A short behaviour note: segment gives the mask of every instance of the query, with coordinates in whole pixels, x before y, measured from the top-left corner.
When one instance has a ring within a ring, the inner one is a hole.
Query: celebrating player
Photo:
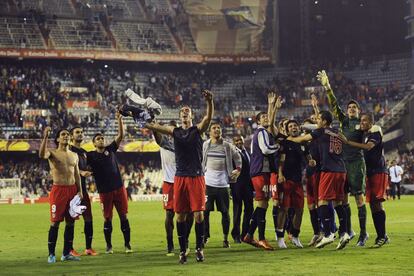
[[[85,255],[89,255],[94,256],[98,255],[95,250],[92,249],[93,229],[92,215],[91,208],[91,204],[86,187],[86,178],[91,176],[91,172],[87,170],[87,152],[81,148],[81,144],[84,138],[83,131],[83,127],[77,126],[70,130],[70,133],[72,142],[72,146],[70,146],[70,150],[74,152],[78,155],[79,161],[79,170],[81,179],[81,183],[83,195],[83,199],[81,204],[87,207],[86,211],[82,214],[84,219],[84,230],[85,240],[86,244]],[[75,256],[79,255],[72,247],[71,254]]]
[[[133,252],[130,245],[130,226],[127,217],[128,209],[127,192],[123,183],[120,172],[117,159],[115,154],[124,136],[124,130],[122,116],[117,111],[116,115],[118,123],[118,134],[114,141],[109,145],[105,147],[105,139],[102,133],[95,134],[92,140],[96,150],[87,153],[87,163],[91,168],[96,184],[99,195],[105,221],[104,222],[104,233],[106,244],[106,254],[112,254],[113,252],[111,239],[112,231],[112,225],[113,207],[115,206],[121,222],[121,230],[124,237],[125,253],[131,253]]]
[[[343,156],[347,173],[346,184],[346,197],[344,200],[345,211],[347,212],[348,231],[352,240],[354,233],[351,226],[351,210],[349,206],[347,195],[348,192],[355,197],[355,199],[358,209],[358,214],[360,229],[360,234],[357,242],[357,246],[364,246],[368,238],[368,234],[366,231],[366,207],[364,201],[364,197],[366,185],[366,168],[362,150],[358,148],[347,145],[344,145],[343,152]],[[360,120],[359,116],[360,112],[360,105],[354,100],[349,101],[347,105],[347,116],[342,110],[338,104],[336,98],[330,85],[328,77],[325,71],[319,71],[317,77],[317,78],[325,89],[327,93],[328,100],[331,110],[340,123],[340,128],[348,140],[362,144],[363,134],[359,126]]]
[[[161,125],[157,123],[147,123],[146,127],[151,130],[164,134],[173,136],[175,151],[177,168],[174,180],[174,210],[177,214],[177,231],[180,247],[179,263],[184,265],[187,261],[186,250],[187,233],[186,216],[189,212],[193,212],[195,221],[196,243],[196,260],[200,262],[204,261],[204,253],[202,249],[204,237],[204,219],[203,212],[205,209],[205,181],[202,166],[202,147],[203,141],[201,135],[207,130],[212,118],[214,111],[213,96],[211,92],[203,89],[202,94],[206,101],[207,105],[207,109],[206,114],[200,123],[194,126],[192,121],[193,115],[191,108],[187,106],[182,107],[179,112],[181,123],[181,127],[177,127]]]
[[[388,185],[388,176],[383,147],[383,135],[380,127],[373,124],[374,120],[372,114],[363,114],[361,118],[360,126],[365,135],[365,143],[359,143],[347,140],[345,136],[342,137],[344,142],[351,146],[359,148],[364,150],[364,154],[367,170],[367,180],[366,201],[370,203],[371,212],[375,228],[377,233],[377,237],[373,246],[374,248],[378,248],[389,242],[385,227],[386,215],[382,203],[386,198],[386,192]]]
[[[69,131],[65,129],[58,130],[55,140],[58,149],[48,149],[47,143],[51,128],[45,127],[43,139],[40,147],[39,154],[40,158],[48,160],[50,166],[53,183],[52,189],[49,196],[50,208],[50,216],[51,224],[48,237],[48,248],[49,250],[48,263],[56,263],[55,250],[58,233],[59,225],[64,219],[66,223],[64,235],[64,246],[61,261],[79,261],[80,259],[70,253],[72,248],[74,233],[74,220],[69,213],[69,203],[77,193],[81,198],[83,197],[78,165],[78,156],[69,149]]]

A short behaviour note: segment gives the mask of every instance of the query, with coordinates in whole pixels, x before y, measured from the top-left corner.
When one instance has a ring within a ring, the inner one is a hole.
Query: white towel
[[[69,214],[70,214],[72,218],[78,218],[87,208],[86,206],[80,205],[81,203],[81,199],[79,195],[75,195],[73,199],[70,201]]]
[[[145,99],[141,98],[140,95],[136,94],[133,90],[129,89],[128,88],[125,92],[125,95],[133,102],[139,105],[142,105],[147,109],[157,115],[159,115],[162,113],[162,109],[160,104],[159,104],[150,97],[149,97]]]

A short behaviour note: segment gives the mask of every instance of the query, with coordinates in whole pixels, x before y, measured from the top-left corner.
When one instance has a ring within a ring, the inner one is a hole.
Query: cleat
[[[383,246],[384,245],[389,243],[389,239],[388,236],[385,236],[385,238],[376,238],[375,243],[371,248],[379,248]]]
[[[166,256],[170,257],[175,256],[175,252],[174,254],[173,250],[168,250],[166,254]]]
[[[344,248],[345,248],[345,246],[349,243],[350,239],[350,237],[348,233],[344,233],[340,239],[340,240],[336,248],[336,250],[340,250]]]
[[[310,247],[316,245],[319,238],[319,235],[313,235],[313,236],[311,240],[307,245]]]
[[[279,238],[277,239],[278,247],[281,249],[285,249],[287,248],[287,244],[286,246],[284,238]]]
[[[76,252],[73,248],[70,252],[71,255],[76,257],[80,257],[82,255],[77,252],[77,250]]]
[[[293,237],[292,235],[292,240],[291,240],[294,246],[298,248],[303,248],[303,245],[301,243],[299,239],[299,237]]]
[[[96,256],[99,255],[94,249],[90,248],[91,249],[86,249],[84,253],[86,255],[92,256]]]
[[[349,235],[351,241],[356,235],[356,233],[352,230],[348,233]]]
[[[67,261],[80,261],[80,258],[72,255],[70,253],[66,255],[62,255],[61,260],[62,262]]]
[[[234,243],[239,244],[242,242],[240,237],[233,237]]]
[[[195,253],[196,255],[196,261],[199,262],[203,262],[205,259],[203,251],[201,248],[197,248]]]
[[[105,253],[108,254],[113,254],[114,252],[112,248],[112,246],[107,246]]]
[[[48,263],[56,263],[56,259],[55,255],[51,254],[48,256]]]
[[[245,234],[247,235],[243,238],[243,242],[251,245],[255,247],[259,247],[258,242],[258,241],[253,238],[248,234]]]
[[[332,233],[327,237],[323,236],[323,237],[319,243],[318,242],[316,246],[314,247],[318,248],[322,248],[329,244],[333,242],[335,238],[334,239],[334,234]]]
[[[185,253],[186,258],[188,256],[190,252],[190,248],[187,247]]]
[[[361,247],[365,246],[366,243],[369,238],[369,234],[367,232],[365,235],[361,235],[361,233],[358,239],[358,241],[356,245],[356,246]]]
[[[130,245],[128,244],[126,245],[125,246],[125,253],[128,254],[133,253],[133,250],[132,250]]]
[[[320,233],[317,240],[316,241],[315,246],[317,244],[323,239],[324,235],[323,233]]]
[[[274,249],[267,240],[259,240],[258,243],[259,247],[260,247],[266,250],[274,250]]]
[[[223,243],[223,248],[230,248],[230,244],[229,244],[228,240],[224,240]]]
[[[179,263],[182,264],[186,264],[187,262],[187,255],[186,257],[185,252],[180,252],[179,257]]]
[[[203,241],[203,245],[204,245],[208,244],[209,240],[209,237],[205,237]]]

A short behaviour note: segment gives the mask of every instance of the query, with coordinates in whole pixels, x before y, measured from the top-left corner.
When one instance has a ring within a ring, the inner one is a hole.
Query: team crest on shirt
[[[303,151],[305,151],[305,146],[301,145],[301,151],[305,152]]]
[[[109,154],[109,152],[108,151],[104,151],[104,155],[108,156]]]

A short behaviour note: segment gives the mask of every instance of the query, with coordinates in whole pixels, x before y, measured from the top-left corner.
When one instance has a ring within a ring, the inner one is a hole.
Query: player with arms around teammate
[[[205,173],[206,189],[207,202],[206,203],[206,210],[204,211],[205,225],[205,244],[210,236],[210,224],[209,222],[210,212],[214,210],[214,203],[216,203],[217,209],[222,215],[223,243],[223,248],[229,248],[230,246],[228,238],[230,223],[229,206],[229,182],[235,182],[240,174],[242,164],[241,157],[234,146],[230,143],[224,140],[222,136],[222,129],[219,123],[215,122],[210,125],[210,139],[204,142],[203,147],[203,168]],[[233,162],[234,162],[236,169],[233,170]]]
[[[373,246],[374,248],[378,248],[389,242],[385,227],[386,215],[382,203],[386,198],[386,192],[388,185],[388,174],[384,156],[383,143],[383,135],[380,127],[373,124],[374,120],[372,114],[365,114],[361,116],[361,130],[364,131],[365,143],[359,143],[347,140],[344,136],[344,142],[351,146],[359,148],[364,150],[364,155],[367,171],[367,181],[366,200],[370,205],[374,225],[377,233],[377,237]]]
[[[334,241],[334,231],[331,222],[332,218],[328,206],[329,201],[333,201],[340,223],[339,232],[341,237],[337,247],[338,250],[344,248],[350,239],[347,229],[347,217],[342,202],[344,199],[344,189],[346,174],[345,164],[342,158],[342,142],[339,137],[337,131],[330,127],[334,116],[328,111],[321,111],[318,116],[317,121],[318,128],[309,133],[299,137],[288,137],[287,140],[299,143],[307,142],[314,139],[318,139],[320,154],[321,170],[318,191],[318,204],[322,221],[325,236],[322,239],[315,247],[321,248]]]
[[[84,228],[85,240],[86,244],[85,255],[95,256],[99,254],[93,249],[92,249],[93,229],[92,215],[90,198],[89,198],[86,186],[86,178],[93,174],[87,170],[87,153],[84,149],[80,148],[84,138],[83,128],[79,126],[71,128],[70,132],[72,143],[70,150],[74,152],[78,155],[79,161],[79,170],[81,179],[81,183],[83,195],[83,199],[81,204],[87,207],[86,211],[82,214],[84,221]],[[77,252],[72,249],[71,253],[76,256]]]
[[[118,123],[118,134],[113,142],[109,145],[105,147],[105,139],[102,133],[95,134],[92,140],[96,150],[87,153],[87,163],[90,167],[95,180],[97,189],[99,194],[104,217],[104,233],[106,244],[106,254],[112,254],[113,252],[111,239],[112,231],[112,227],[113,207],[115,206],[120,219],[121,230],[124,237],[125,253],[133,253],[130,244],[130,226],[127,218],[128,208],[127,193],[122,180],[116,156],[116,152],[124,136],[124,130],[122,117],[117,111],[116,116]]]
[[[167,242],[167,256],[174,256],[174,246],[173,239],[174,219],[174,178],[176,170],[175,151],[174,146],[174,142],[171,136],[161,134],[155,131],[153,132],[156,143],[160,146],[161,163],[164,176],[164,179],[162,187],[163,201],[163,205],[166,212],[165,225],[166,234]],[[190,252],[189,251],[188,244],[188,236],[193,223],[193,218],[192,214],[188,214],[186,218],[188,231],[187,238],[187,248],[186,253]],[[177,123],[174,121],[170,121],[169,125],[173,127],[177,127]]]
[[[357,242],[357,246],[364,246],[369,236],[366,230],[366,207],[364,201],[364,197],[366,185],[366,168],[363,153],[360,148],[352,147],[348,145],[344,145],[343,152],[343,157],[347,172],[346,185],[347,191],[344,206],[347,213],[348,230],[352,240],[354,233],[351,226],[351,210],[349,206],[347,195],[348,192],[355,197],[355,199],[358,209],[358,214],[360,229],[360,234]],[[332,112],[339,121],[341,130],[348,140],[359,143],[363,143],[363,133],[360,128],[360,105],[354,100],[349,101],[347,105],[347,114],[344,113],[340,107],[330,85],[328,77],[325,71],[320,71],[317,76],[318,79],[327,92],[328,101]]]
[[[180,250],[179,263],[184,265],[187,261],[186,251],[187,231],[186,217],[188,213],[193,213],[195,221],[196,243],[196,260],[200,262],[204,261],[204,253],[202,249],[204,236],[204,219],[203,212],[205,209],[205,182],[202,165],[202,149],[203,141],[201,135],[207,130],[212,118],[214,111],[213,96],[211,92],[203,89],[202,94],[205,99],[207,106],[206,114],[200,123],[193,125],[193,114],[191,108],[187,106],[182,107],[179,112],[179,116],[181,121],[181,127],[176,127],[163,125],[153,122],[145,125],[148,129],[174,137],[174,143],[177,169],[174,180],[174,210],[177,215],[177,233],[180,246]]]
[[[72,247],[74,232],[74,220],[69,213],[69,203],[77,193],[81,198],[83,197],[80,180],[78,164],[78,156],[69,149],[69,131],[65,129],[59,130],[54,141],[57,145],[57,149],[48,149],[47,143],[51,128],[46,126],[39,152],[39,158],[48,160],[50,166],[53,182],[52,189],[49,196],[50,208],[50,216],[51,223],[48,238],[48,246],[49,252],[48,263],[56,263],[55,250],[58,234],[59,224],[65,219],[66,225],[64,235],[64,245],[63,254],[61,258],[62,261],[79,261],[80,259],[70,254]]]

